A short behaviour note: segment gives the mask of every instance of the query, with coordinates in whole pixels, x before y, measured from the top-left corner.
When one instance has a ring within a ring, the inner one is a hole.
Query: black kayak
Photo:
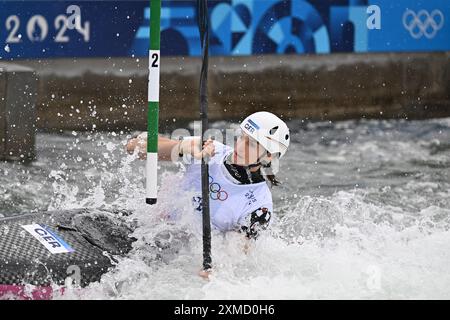
[[[133,226],[123,218],[131,213],[119,210],[111,212],[99,209],[75,209],[71,210],[40,212],[9,217],[0,218],[0,298],[4,295],[14,293],[20,295],[22,288],[27,285],[31,285],[41,288],[67,284],[68,278],[81,287],[100,280],[101,276],[113,267],[116,261],[114,257],[126,254],[131,250],[134,239],[130,235],[133,231]]]

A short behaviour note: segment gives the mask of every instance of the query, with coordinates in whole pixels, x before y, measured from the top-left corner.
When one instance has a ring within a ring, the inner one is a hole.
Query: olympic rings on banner
[[[431,12],[431,14],[425,10],[421,10],[416,14],[413,10],[407,9],[403,16],[403,24],[405,29],[409,31],[411,36],[416,39],[420,39],[423,35],[424,36],[429,39],[433,39],[436,35],[439,30],[443,27],[444,23],[444,15],[440,10],[436,9]]]

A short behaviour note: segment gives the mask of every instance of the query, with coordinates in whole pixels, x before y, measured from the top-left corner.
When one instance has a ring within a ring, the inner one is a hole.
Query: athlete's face
[[[259,158],[259,160],[264,159],[269,162],[271,158],[266,149],[262,146],[255,140],[243,132],[238,138],[235,144],[234,153],[233,155],[234,159],[234,163],[238,165],[248,165],[257,163]]]

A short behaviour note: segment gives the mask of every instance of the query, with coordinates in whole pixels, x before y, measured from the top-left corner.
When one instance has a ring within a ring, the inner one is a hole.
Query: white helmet
[[[269,112],[262,111],[254,113],[244,119],[240,125],[241,130],[261,144],[264,148],[272,154],[280,153],[280,158],[285,154],[289,146],[290,138],[289,129],[284,121],[275,115]]]

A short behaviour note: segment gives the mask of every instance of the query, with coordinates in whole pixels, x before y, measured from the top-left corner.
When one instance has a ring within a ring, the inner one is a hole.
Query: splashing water
[[[212,249],[214,271],[210,281],[203,280],[197,275],[202,263],[201,218],[190,211],[190,194],[179,194],[177,186],[183,171],[176,164],[160,162],[159,198],[156,206],[145,205],[144,162],[124,153],[125,136],[109,133],[66,135],[38,134],[37,139],[38,161],[28,166],[11,163],[0,164],[0,213],[5,216],[38,210],[89,207],[108,209],[120,208],[134,211],[129,218],[139,226],[132,235],[137,239],[130,254],[119,259],[115,269],[104,275],[101,281],[81,290],[67,290],[59,299],[337,299],[450,299],[450,275],[447,270],[450,260],[450,119],[420,121],[360,121],[305,123],[294,121],[289,124],[292,129],[292,146],[282,162],[279,177],[284,186],[273,189],[276,218],[271,228],[244,252],[244,242],[240,234],[213,232]],[[178,219],[166,220],[167,215],[179,212]]]

